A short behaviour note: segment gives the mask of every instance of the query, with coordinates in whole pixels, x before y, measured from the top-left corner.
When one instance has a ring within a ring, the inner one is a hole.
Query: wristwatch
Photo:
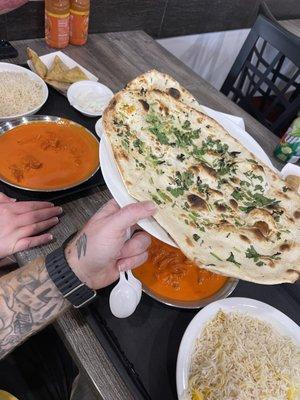
[[[91,302],[96,296],[97,292],[84,284],[76,275],[70,267],[65,256],[65,248],[71,237],[64,242],[62,246],[52,252],[46,257],[45,264],[47,270],[50,278],[62,294],[76,309],[84,306]]]

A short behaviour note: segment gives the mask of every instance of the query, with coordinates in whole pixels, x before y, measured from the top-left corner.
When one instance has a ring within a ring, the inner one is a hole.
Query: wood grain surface
[[[300,19],[297,19],[293,20],[288,20],[278,21],[283,27],[295,35],[299,37],[300,37]],[[300,2],[299,4],[299,9],[300,7]]]
[[[278,140],[271,132],[193,72],[176,58],[169,53],[142,31],[125,32],[90,35],[86,47],[68,47],[65,52],[94,74],[99,77],[99,81],[107,85],[114,91],[120,90],[127,82],[139,74],[153,68],[169,73],[194,94],[200,103],[220,111],[236,115],[244,118],[247,131],[257,140],[272,159],[272,153]],[[56,322],[56,327],[65,343],[80,367],[88,376],[100,398],[111,400],[125,399],[129,400],[133,398],[126,385],[121,379],[81,314],[75,310],[71,310]],[[55,242],[45,246],[22,252],[16,255],[19,264],[23,265],[30,260],[41,254],[45,255],[60,245],[69,235],[82,226],[86,220],[108,200],[111,196],[108,190],[93,189],[79,199],[63,204],[64,213],[58,225],[51,230],[55,238]],[[10,61],[21,64],[26,61],[26,47],[30,46],[41,55],[52,51],[45,45],[44,40],[15,41],[13,45],[19,50],[19,58]],[[280,165],[275,160],[274,165]]]

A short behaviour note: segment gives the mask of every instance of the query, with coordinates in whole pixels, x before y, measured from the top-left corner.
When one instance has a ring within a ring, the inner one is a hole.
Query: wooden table
[[[108,86],[114,91],[118,91],[130,80],[139,74],[153,68],[171,74],[189,90],[193,93],[200,103],[220,111],[242,117],[245,122],[247,131],[258,141],[277,166],[279,164],[271,157],[278,140],[270,131],[220,93],[158,44],[143,31],[125,32],[90,35],[87,45],[83,47],[68,47],[63,51],[72,57],[98,77],[101,82]],[[80,312],[73,309],[57,320],[55,326],[81,370],[85,372],[92,383],[98,397],[107,400],[129,400],[133,397],[113,366],[90,328],[86,323]],[[45,255],[60,245],[66,237],[76,230],[104,203],[111,197],[107,190],[94,189],[78,200],[63,204],[64,212],[59,225],[51,230],[57,241],[46,246],[18,253],[16,257],[21,266],[41,253]],[[26,47],[30,46],[41,55],[50,52],[42,39],[13,42],[19,53],[19,58],[10,61],[16,63],[24,63],[26,59]]]
[[[278,21],[284,28],[288,30],[295,35],[299,37],[300,37],[300,19],[295,19],[293,20],[288,20]]]

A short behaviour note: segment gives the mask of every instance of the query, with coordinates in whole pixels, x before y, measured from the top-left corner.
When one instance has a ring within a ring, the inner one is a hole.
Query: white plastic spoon
[[[126,278],[125,272],[120,272],[120,278],[118,283],[112,290],[110,294],[109,302],[111,311],[113,315],[119,318],[124,318],[128,317],[133,314],[135,310],[141,299],[142,293],[142,286],[141,282],[134,277],[131,271],[127,271],[128,281]],[[130,228],[127,231],[127,241],[130,237]]]
[[[112,290],[110,294],[109,303],[112,314],[118,318],[125,318],[133,314],[137,306],[138,302],[138,296],[136,290],[127,280],[124,272],[120,272],[120,278],[118,283]]]
[[[142,293],[142,283],[133,275],[131,270],[127,271],[128,282],[135,288],[137,294],[138,302],[139,303],[141,299]]]

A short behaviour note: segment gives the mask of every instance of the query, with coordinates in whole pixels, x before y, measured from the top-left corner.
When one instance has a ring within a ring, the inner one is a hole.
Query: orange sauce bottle
[[[45,0],[45,39],[47,44],[51,47],[60,49],[66,47],[69,42],[69,27],[70,5],[70,0]]]
[[[88,30],[90,7],[90,0],[71,0],[70,11],[70,43],[74,45],[83,45],[86,43],[88,35]]]

